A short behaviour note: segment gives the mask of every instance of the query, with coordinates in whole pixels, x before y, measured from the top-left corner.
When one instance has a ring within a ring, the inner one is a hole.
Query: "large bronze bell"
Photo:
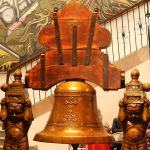
[[[107,133],[104,129],[97,110],[96,96],[96,92],[93,87],[86,83],[81,81],[69,81],[62,83],[56,87],[55,92],[55,99],[52,111],[49,119],[46,126],[43,131],[40,132],[35,135],[34,140],[43,142],[60,143],[76,144],[93,143],[111,143],[113,139],[111,135]]]

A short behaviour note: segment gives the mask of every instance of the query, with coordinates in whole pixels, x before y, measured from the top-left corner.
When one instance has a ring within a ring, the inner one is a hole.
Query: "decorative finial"
[[[54,12],[58,12],[58,8],[56,6],[54,9]]]
[[[95,12],[99,12],[99,9],[97,8],[94,9]]]
[[[135,69],[131,72],[131,76],[132,80],[138,80],[138,79],[140,75],[139,71],[136,69]]]
[[[22,74],[20,69],[16,69],[18,70],[15,70],[14,76],[15,80],[21,80]]]

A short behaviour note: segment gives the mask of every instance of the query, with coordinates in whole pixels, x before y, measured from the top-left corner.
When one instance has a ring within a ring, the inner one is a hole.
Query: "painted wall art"
[[[42,28],[47,25],[51,23],[50,15],[53,11],[55,7],[61,8],[72,0],[0,0],[0,72],[6,71],[10,69],[17,64],[33,57],[41,52],[47,49],[41,45],[38,41],[38,35]],[[80,2],[84,4],[91,12],[95,8],[99,8],[100,19],[103,20],[117,13],[122,10],[127,8],[139,2],[141,0],[80,0]]]

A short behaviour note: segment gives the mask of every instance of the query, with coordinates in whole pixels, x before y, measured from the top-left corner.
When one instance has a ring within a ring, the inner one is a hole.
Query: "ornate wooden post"
[[[19,69],[15,71],[14,78],[15,79],[12,83],[7,85],[7,84],[2,85],[1,89],[5,92],[5,96],[1,101],[1,107],[0,118],[2,122],[3,120],[5,132],[5,140],[3,149],[6,150],[29,150],[29,147],[27,134],[32,121],[33,121],[33,117],[31,109],[31,103],[26,92],[23,87],[21,80],[22,75],[20,70]]]
[[[123,131],[124,135],[123,140],[122,150],[145,150],[147,149],[146,132],[147,126],[150,119],[149,108],[150,103],[145,94],[144,91],[149,91],[149,84],[143,84],[138,80],[139,76],[140,75],[138,70],[134,70],[131,72],[131,76],[132,80],[126,85],[126,90],[124,94],[124,98],[120,100],[119,105],[120,109],[119,110],[118,120],[122,123]]]

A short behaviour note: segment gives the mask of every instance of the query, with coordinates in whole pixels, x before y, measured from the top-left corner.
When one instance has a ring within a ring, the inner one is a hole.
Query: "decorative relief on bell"
[[[69,113],[66,115],[65,116],[63,120],[69,122],[76,122],[77,120],[76,115],[71,113]]]
[[[78,102],[76,98],[77,97],[70,96],[72,97],[68,97],[68,100],[65,101],[65,105],[67,105],[68,109],[67,108],[67,113],[68,114],[64,115],[64,117],[63,121],[66,122],[76,122],[77,120],[77,118],[73,111],[73,107],[78,104]]]
[[[78,104],[78,103],[75,97],[69,97],[68,100],[65,101],[66,106],[67,105],[71,105],[70,106]]]

